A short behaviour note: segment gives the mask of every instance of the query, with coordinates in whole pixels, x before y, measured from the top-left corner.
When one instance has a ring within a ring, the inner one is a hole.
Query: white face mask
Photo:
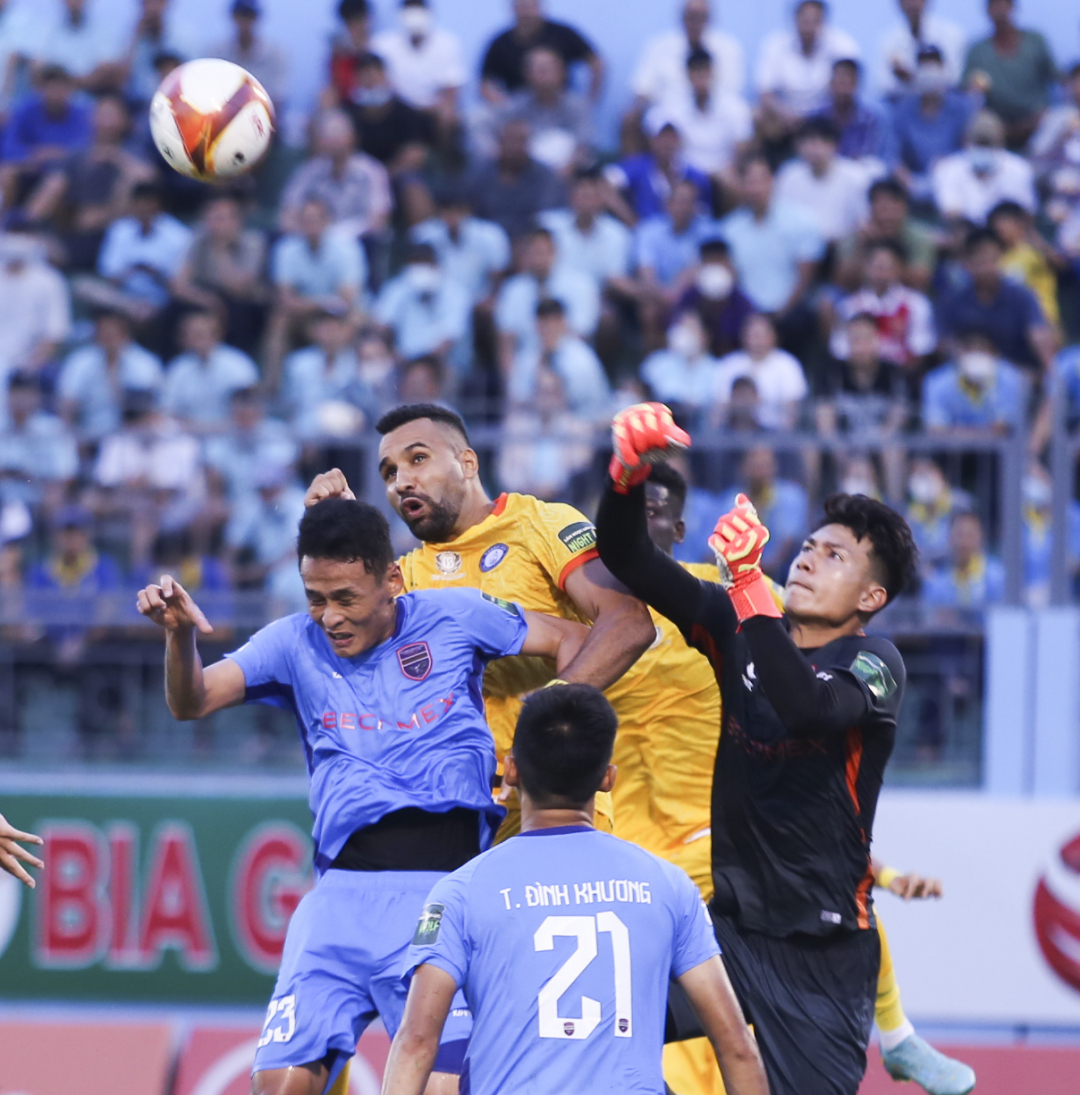
[[[840,492],[852,495],[864,495],[868,497],[877,497],[877,483],[858,475],[844,478],[840,485]]]
[[[997,160],[997,150],[991,147],[981,146],[972,146],[967,149],[967,157],[973,171],[978,175],[986,175],[995,171]]]
[[[705,263],[699,269],[695,283],[700,293],[708,299],[715,300],[725,299],[731,292],[734,285],[734,277],[728,266],[717,263]]]
[[[668,335],[668,346],[672,352],[689,360],[696,358],[702,352],[703,344],[700,334],[696,328],[684,323],[680,323],[670,329]]]
[[[908,485],[909,494],[914,502],[923,505],[931,505],[937,501],[941,493],[941,483],[933,474],[915,472],[910,478]]]
[[[1052,489],[1051,484],[1041,477],[1031,475],[1024,478],[1022,489],[1024,502],[1029,506],[1036,509],[1050,508],[1052,500]]]
[[[400,12],[400,20],[404,29],[409,35],[418,36],[425,36],[431,27],[431,15],[427,8],[419,5],[405,5]]]
[[[427,263],[412,263],[405,268],[405,278],[410,287],[419,292],[432,292],[440,285],[441,275],[438,268]]]
[[[950,85],[949,75],[943,66],[936,64],[925,64],[918,67],[915,74],[914,83],[915,90],[920,94],[933,93],[944,93]]]
[[[963,378],[972,384],[982,386],[988,383],[994,376],[996,369],[996,359],[993,354],[983,351],[965,351],[959,355],[958,362],[959,370]]]

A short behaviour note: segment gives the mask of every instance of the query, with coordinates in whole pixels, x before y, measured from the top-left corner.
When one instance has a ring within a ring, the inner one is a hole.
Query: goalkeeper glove
[[[618,493],[625,494],[648,477],[651,464],[659,461],[673,449],[690,447],[691,440],[689,435],[675,424],[670,410],[662,403],[639,403],[616,414],[612,426],[613,455],[609,467],[609,474]]]
[[[720,518],[708,542],[715,554],[722,583],[728,591],[740,623],[751,616],[768,616],[778,619],[782,614],[773,597],[760,565],[763,550],[770,537],[769,531],[760,520],[755,508],[745,494],[738,494],[735,508]]]

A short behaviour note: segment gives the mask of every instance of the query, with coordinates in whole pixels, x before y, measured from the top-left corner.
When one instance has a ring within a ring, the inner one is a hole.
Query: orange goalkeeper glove
[[[662,460],[671,450],[690,447],[691,437],[675,424],[670,410],[662,403],[639,403],[616,414],[612,426],[612,443],[614,452],[609,467],[609,474],[618,493],[627,494],[630,488],[643,482],[648,476],[651,464]]]
[[[715,554],[722,583],[728,591],[740,622],[752,616],[768,616],[778,619],[782,614],[775,602],[760,565],[763,550],[770,537],[769,531],[760,520],[755,508],[745,494],[738,494],[735,507],[720,518],[708,542]]]

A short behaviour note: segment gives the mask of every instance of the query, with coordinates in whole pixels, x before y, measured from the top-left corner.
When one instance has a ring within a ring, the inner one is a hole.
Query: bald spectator
[[[793,29],[770,32],[762,44],[757,61],[755,84],[762,98],[762,108],[788,120],[790,124],[824,106],[833,64],[843,58],[859,59],[860,47],[850,35],[826,22],[826,6],[823,0],[802,0],[795,9]]]
[[[712,60],[713,93],[742,95],[745,82],[745,67],[743,47],[735,37],[720,30],[711,22],[713,14],[709,0],[685,0],[681,9],[679,27],[653,35],[645,41],[632,78],[632,88],[635,96],[634,109],[639,115],[650,105],[667,102],[676,97],[685,97],[691,90],[686,67],[687,58],[695,51],[704,50]]]
[[[544,15],[541,0],[513,0],[514,25],[491,40],[486,49],[481,66],[481,93],[487,102],[497,106],[505,103],[509,96],[526,87],[525,57],[534,48],[552,49],[559,56],[566,70],[579,63],[587,65],[590,71],[590,99],[597,100],[602,89],[604,65],[593,45],[571,26],[548,19]]]
[[[502,124],[498,137],[498,151],[495,159],[480,166],[470,177],[468,187],[474,212],[479,217],[499,224],[513,240],[525,234],[541,211],[565,206],[567,197],[565,185],[553,171],[533,158],[529,151],[530,131],[525,119],[511,117]]]
[[[557,172],[564,174],[587,156],[592,135],[589,104],[583,96],[567,89],[564,63],[556,51],[547,47],[536,47],[527,54],[525,60],[525,87],[511,97],[505,117],[523,121],[530,127],[529,151],[532,158]]]
[[[356,150],[355,132],[347,113],[335,110],[320,114],[315,127],[315,154],[296,169],[282,193],[280,219],[283,230],[293,232],[298,231],[300,211],[304,204],[313,200],[321,201],[329,212],[332,225],[348,234],[357,237],[382,231],[388,222],[392,206],[389,179],[385,168],[370,156]]]
[[[977,224],[984,223],[989,212],[1001,201],[1014,200],[1033,214],[1037,206],[1034,171],[1028,160],[1005,149],[1006,131],[1002,120],[989,111],[982,111],[973,118],[968,127],[965,148],[939,160],[931,172],[932,192],[940,215],[946,219],[957,218]]]
[[[233,0],[230,10],[233,32],[230,36],[209,49],[206,55],[226,59],[243,67],[259,80],[274,103],[280,116],[285,105],[288,88],[288,57],[282,49],[259,32],[259,22],[263,14],[261,0]]]
[[[919,53],[929,48],[936,50],[941,58],[945,89],[959,84],[965,49],[965,33],[959,25],[928,10],[928,0],[899,0],[900,20],[889,29],[881,39],[877,72],[877,86],[883,94],[892,97],[914,89]]]

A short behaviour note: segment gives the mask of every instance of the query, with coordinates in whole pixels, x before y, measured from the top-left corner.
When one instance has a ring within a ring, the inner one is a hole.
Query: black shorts
[[[753,1025],[772,1095],[856,1095],[866,1068],[866,1053],[873,1021],[880,957],[879,934],[874,930],[848,932],[830,937],[796,936],[779,939],[752,932],[739,932],[731,920],[710,910],[726,969],[747,1021]],[[670,989],[665,1040],[671,1042],[701,1036],[703,1032],[685,996],[673,981]]]

